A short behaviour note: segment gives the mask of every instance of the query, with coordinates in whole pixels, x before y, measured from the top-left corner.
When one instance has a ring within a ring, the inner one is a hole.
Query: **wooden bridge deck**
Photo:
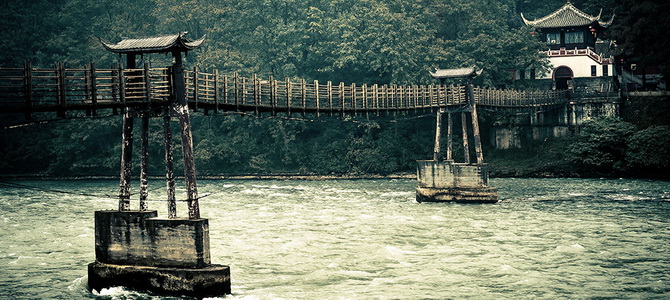
[[[194,70],[185,71],[187,100],[191,109],[213,111],[235,111],[281,113],[319,113],[338,114],[396,112],[462,106],[467,105],[464,86],[420,85],[362,85],[286,79],[278,80],[272,78],[244,77],[237,75],[222,75],[217,71],[208,73]],[[67,68],[61,63],[50,69],[32,68],[28,63],[22,68],[0,68],[0,113],[23,113],[29,119],[34,112],[56,112],[59,117],[64,117],[67,111],[84,110],[96,115],[99,109],[169,105],[172,95],[171,68],[145,68],[140,69],[96,68],[92,63],[83,68]],[[569,99],[566,91],[528,91],[504,90],[474,87],[476,105],[503,108],[522,108],[548,106],[566,103]]]

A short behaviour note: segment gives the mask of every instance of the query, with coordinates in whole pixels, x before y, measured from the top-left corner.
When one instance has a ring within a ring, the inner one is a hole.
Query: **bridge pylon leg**
[[[193,146],[191,130],[190,118],[186,96],[186,88],[181,53],[173,53],[174,59],[174,63],[172,67],[172,77],[174,98],[173,107],[178,116],[181,130],[182,147],[184,163],[184,173],[186,184],[189,215],[189,219],[199,219],[200,215],[197,188]]]
[[[168,218],[173,219],[177,217],[176,207],[175,188],[174,163],[173,155],[172,138],[172,130],[170,124],[171,117],[168,109],[166,109],[163,116],[164,136],[165,159],[166,173],[167,201],[167,208]]]
[[[130,181],[132,166],[133,131],[134,120],[127,107],[123,117],[122,146],[121,153],[120,174],[119,197],[119,211],[126,211],[130,210]]]

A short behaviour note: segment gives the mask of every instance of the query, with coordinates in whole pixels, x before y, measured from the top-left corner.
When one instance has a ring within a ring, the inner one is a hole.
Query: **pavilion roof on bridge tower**
[[[462,78],[473,77],[477,76],[481,74],[483,70],[479,70],[477,71],[475,67],[470,67],[466,68],[444,69],[437,69],[433,72],[429,72],[432,77],[437,79],[456,78]]]
[[[204,35],[199,39],[195,40],[191,40],[184,37],[188,32],[181,32],[177,34],[140,38],[125,38],[115,44],[110,43],[100,39],[101,42],[106,49],[114,53],[127,54],[161,53],[180,52],[186,52],[198,48],[204,43],[206,35]]]
[[[578,9],[568,0],[565,5],[557,10],[543,17],[531,21],[524,17],[523,12],[521,15],[524,24],[532,26],[536,28],[552,28],[571,27],[591,25],[598,25],[603,28],[606,28],[610,26],[614,18],[614,16],[608,21],[601,20],[602,8],[597,16],[590,15]]]

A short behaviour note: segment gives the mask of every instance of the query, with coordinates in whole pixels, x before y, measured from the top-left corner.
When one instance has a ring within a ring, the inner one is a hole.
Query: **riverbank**
[[[237,174],[231,175],[227,174],[217,175],[206,175],[198,176],[197,179],[212,180],[345,180],[368,179],[416,179],[416,172],[398,172],[390,174],[329,174],[325,175],[313,174]],[[0,176],[0,180],[53,180],[57,181],[62,180],[113,180],[118,179],[118,176],[89,176],[85,175],[81,176],[53,176],[42,174],[5,174]],[[148,176],[152,180],[163,180],[164,176]],[[183,179],[183,177],[177,177],[177,181]],[[138,180],[140,178],[133,178]]]
[[[389,174],[329,174],[325,175],[313,174],[236,174],[208,175],[198,176],[198,180],[297,180],[314,181],[337,180],[359,180],[382,179],[397,179],[416,180],[416,172],[397,172]],[[606,178],[650,179],[661,180],[670,180],[668,177],[656,176],[604,176],[601,174],[582,174],[563,169],[537,168],[528,168],[521,166],[515,161],[508,161],[503,164],[491,167],[490,174],[490,178]],[[118,180],[118,176],[91,176],[87,175],[77,176],[51,176],[42,174],[20,175],[6,175],[0,175],[0,184],[2,181],[21,180],[51,180],[55,181],[84,180]],[[149,176],[151,181],[164,180],[164,176]],[[177,180],[183,180],[183,177],[177,177]],[[132,179],[139,180],[139,177]]]

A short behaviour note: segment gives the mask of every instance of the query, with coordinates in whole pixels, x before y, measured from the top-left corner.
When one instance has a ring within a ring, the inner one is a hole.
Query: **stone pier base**
[[[416,198],[417,202],[445,202],[468,203],[494,203],[498,202],[498,194],[496,189],[488,187],[476,188],[422,188],[420,187],[416,189]]]
[[[88,278],[89,288],[97,291],[106,288],[121,286],[136,290],[149,291],[158,295],[186,296],[198,298],[220,296],[231,293],[230,278],[230,270],[228,266],[218,265],[211,265],[207,267],[194,269],[188,268],[168,268],[141,266],[107,264],[99,262],[95,262],[88,265]]]
[[[207,219],[165,219],[157,218],[157,211],[95,211],[95,239],[96,261],[88,266],[89,288],[96,290],[117,286],[146,291],[161,295],[202,297],[222,296],[231,292],[230,271],[228,266],[211,264],[209,240],[209,223]]]
[[[456,163],[452,161],[439,161],[425,160],[423,161],[417,161],[418,165],[417,171],[418,185],[416,192],[416,200],[419,202],[448,202],[471,203],[496,203],[498,200],[498,194],[497,189],[488,186],[488,168],[486,164],[474,164]]]

